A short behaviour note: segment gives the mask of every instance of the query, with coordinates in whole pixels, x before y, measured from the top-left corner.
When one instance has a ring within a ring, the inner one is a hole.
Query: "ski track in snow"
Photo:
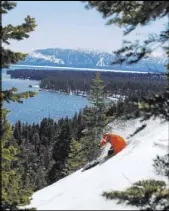
[[[38,210],[125,210],[136,210],[136,208],[122,204],[117,204],[115,200],[109,200],[102,196],[103,191],[119,190],[123,190],[139,180],[148,179],[161,179],[165,180],[165,178],[156,174],[152,165],[156,155],[163,155],[167,152],[168,146],[168,130],[169,126],[168,122],[162,123],[160,119],[153,120],[152,119],[146,122],[148,126],[131,138],[126,138],[131,134],[140,126],[143,124],[138,120],[129,120],[124,123],[124,122],[115,121],[110,124],[112,132],[118,134],[126,139],[128,146],[122,151],[114,157],[102,164],[83,172],[80,170],[70,175],[47,187],[34,193],[32,199],[31,204],[25,207],[34,207]],[[109,150],[107,146],[105,150]]]

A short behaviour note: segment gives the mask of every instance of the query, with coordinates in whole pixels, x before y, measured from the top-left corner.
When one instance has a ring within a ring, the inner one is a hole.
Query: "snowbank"
[[[148,126],[143,130],[130,139],[127,137],[134,132],[137,127],[142,124],[137,120],[124,122],[114,122],[112,126],[112,131],[124,137],[128,143],[127,147],[117,155],[106,162],[93,168],[83,172],[80,170],[48,187],[38,191],[33,195],[31,203],[28,207],[34,207],[38,210],[110,210],[134,210],[137,208],[123,205],[117,205],[116,201],[108,200],[101,196],[103,191],[122,190],[128,187],[133,183],[139,180],[152,178],[159,179],[159,176],[156,175],[152,166],[153,160],[157,154],[163,155],[167,152],[168,136],[168,122],[162,122],[158,119],[154,120],[150,120],[147,122]]]

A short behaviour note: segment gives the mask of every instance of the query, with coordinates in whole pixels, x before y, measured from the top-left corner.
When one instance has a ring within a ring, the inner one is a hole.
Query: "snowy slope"
[[[161,122],[161,120],[158,119],[154,120],[150,120],[147,122],[148,126],[129,140],[127,137],[135,131],[135,130],[141,123],[137,120],[128,121],[124,123],[118,121],[113,123],[112,128],[112,132],[119,134],[127,140],[128,146],[122,151],[114,157],[110,159],[106,162],[84,172],[80,170],[65,178],[45,188],[34,193],[31,203],[28,207],[35,207],[39,210],[90,210],[88,209],[97,210],[118,210],[122,209],[129,210],[134,210],[135,208],[123,205],[117,205],[116,201],[108,200],[101,196],[103,191],[118,190],[122,190],[138,180],[154,178],[159,180],[159,176],[156,175],[152,166],[153,160],[157,155],[163,155],[167,152],[168,140],[168,123]]]

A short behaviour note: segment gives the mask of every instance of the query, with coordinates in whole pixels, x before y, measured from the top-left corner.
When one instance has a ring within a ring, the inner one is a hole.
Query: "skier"
[[[126,143],[124,139],[118,135],[114,134],[104,134],[104,135],[100,143],[100,147],[103,147],[105,144],[110,143],[111,145],[111,147],[108,152],[108,157],[112,155],[114,156],[115,155],[125,148],[127,144]]]
[[[108,143],[112,144],[111,145],[111,148],[109,149],[107,157],[106,157],[101,160],[96,160],[91,163],[89,163],[83,168],[82,172],[89,169],[94,167],[99,164],[101,165],[103,163],[108,159],[113,156],[120,152],[121,150],[125,148],[127,144],[126,143],[124,139],[118,135],[114,134],[104,134],[104,135],[99,145],[101,147],[102,147]]]

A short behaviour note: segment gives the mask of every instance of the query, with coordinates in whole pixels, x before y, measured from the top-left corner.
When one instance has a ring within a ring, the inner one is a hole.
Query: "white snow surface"
[[[70,175],[47,187],[34,193],[31,202],[32,203],[26,207],[34,207],[38,210],[136,210],[136,207],[132,207],[122,204],[117,204],[117,201],[113,200],[109,200],[102,196],[103,191],[119,190],[123,190],[139,180],[148,179],[157,179],[164,180],[167,182],[164,177],[156,175],[155,171],[152,165],[153,163],[153,159],[158,155],[163,155],[167,153],[168,147],[168,136],[169,126],[168,122],[163,122],[159,119],[151,119],[147,121],[147,127],[131,138],[128,138],[136,129],[139,126],[143,124],[138,120],[131,120],[124,122],[120,121],[116,121],[110,124],[112,132],[118,134],[124,138],[125,138],[128,144],[126,148],[114,157],[102,164],[83,172],[80,170]]]
[[[54,55],[44,55],[40,53],[34,52],[33,52],[28,55],[31,57],[37,59],[43,59],[47,61],[49,61],[60,64],[64,64],[64,61],[62,59],[54,57],[56,56]]]

